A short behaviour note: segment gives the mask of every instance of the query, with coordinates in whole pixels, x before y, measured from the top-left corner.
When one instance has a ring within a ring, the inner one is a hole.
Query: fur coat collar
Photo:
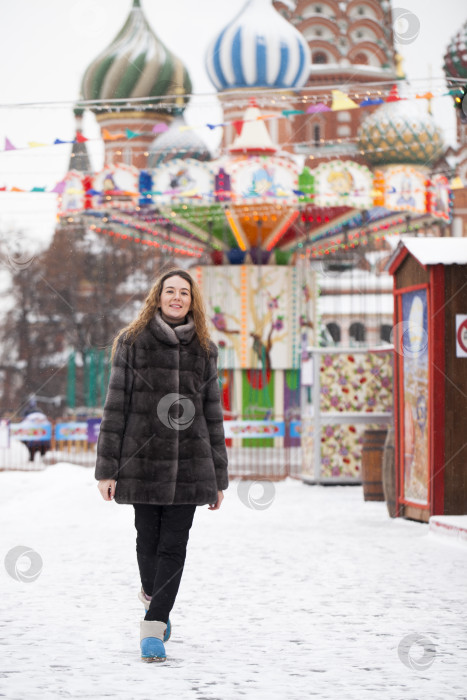
[[[177,326],[172,326],[165,322],[162,318],[159,308],[156,313],[150,321],[148,325],[149,330],[155,338],[169,345],[187,344],[192,341],[196,331],[194,321],[190,312],[187,316],[187,322]]]

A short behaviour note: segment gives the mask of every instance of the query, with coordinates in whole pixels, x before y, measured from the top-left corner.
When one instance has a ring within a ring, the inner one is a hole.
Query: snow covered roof
[[[467,238],[407,237],[403,237],[400,241],[389,261],[387,267],[392,274],[395,272],[403,258],[404,250],[408,251],[422,266],[441,264],[447,265],[456,264],[467,264]]]

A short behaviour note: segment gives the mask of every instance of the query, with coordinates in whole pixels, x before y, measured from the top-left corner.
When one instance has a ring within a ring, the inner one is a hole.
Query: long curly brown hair
[[[191,305],[190,312],[193,317],[197,337],[204,350],[209,354],[210,347],[209,344],[210,338],[206,318],[206,312],[204,303],[199,286],[189,273],[182,269],[174,267],[159,274],[159,275],[149,292],[137,317],[129,324],[120,330],[114,339],[112,347],[111,359],[113,359],[120,337],[125,334],[127,339],[132,339],[133,343],[136,338],[143,330],[160,307],[160,299],[164,282],[169,278],[175,276],[180,276],[190,284],[191,296]]]

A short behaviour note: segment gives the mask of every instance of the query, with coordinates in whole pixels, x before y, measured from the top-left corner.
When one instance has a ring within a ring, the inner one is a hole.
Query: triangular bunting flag
[[[28,142],[28,146],[31,148],[42,147],[46,147],[44,146],[48,145],[40,142],[30,141],[32,142]]]
[[[426,92],[426,93],[416,95],[416,99],[426,99],[428,100],[433,99],[434,95],[430,92]]]
[[[306,113],[310,114],[311,113],[315,113],[331,111],[331,109],[323,103],[318,103],[309,106],[306,111]]]
[[[89,140],[79,131],[76,132],[75,142],[78,143],[83,143]]]
[[[386,102],[394,102],[399,101],[403,98],[400,98],[397,85],[394,85],[391,89],[387,98],[386,97]]]
[[[292,109],[285,109],[287,110],[282,110],[282,115],[286,117],[287,117],[299,114],[304,114],[306,113],[302,110]]]
[[[140,135],[138,132],[135,132],[129,129],[126,129],[126,136],[129,140],[130,139],[134,138]]]
[[[169,126],[166,124],[161,122],[153,126],[152,131],[154,133],[162,133],[168,130]]]
[[[13,150],[17,150],[15,146],[12,143],[6,136],[5,139],[5,143],[4,150],[6,151]]]
[[[111,134],[108,130],[104,128],[102,131],[102,137],[104,141],[109,140],[109,141],[116,140],[120,139],[125,137],[125,134],[121,133]]]
[[[25,190],[17,187],[12,187],[10,191],[13,192],[25,192]]]
[[[349,98],[346,94],[339,90],[332,90],[332,103],[331,110],[333,111],[353,109],[359,107],[359,105]]]
[[[462,189],[464,186],[462,179],[458,175],[451,180],[450,185],[451,189],[453,190],[458,189]]]
[[[232,124],[235,130],[237,135],[240,135],[244,122],[243,120],[236,120],[232,122]]]
[[[34,187],[29,191],[34,192],[45,192],[46,188],[44,187]]]
[[[57,138],[54,142],[54,145],[58,145],[63,144],[73,143],[73,141],[63,140]]]
[[[51,192],[59,194],[63,194],[65,190],[66,186],[66,182],[63,180],[59,182],[55,185],[55,186],[51,191]]]
[[[384,103],[384,100],[381,98],[371,98],[367,97],[361,102],[359,104],[360,107],[364,107],[378,105]]]

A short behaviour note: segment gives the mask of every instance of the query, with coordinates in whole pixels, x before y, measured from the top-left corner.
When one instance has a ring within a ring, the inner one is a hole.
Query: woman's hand
[[[208,509],[211,510],[217,510],[219,509],[224,498],[223,492],[222,491],[218,491],[218,493],[217,500],[215,504],[210,504]]]
[[[110,479],[105,480],[98,480],[98,488],[104,500],[109,501],[113,499],[115,494],[116,480]]]

